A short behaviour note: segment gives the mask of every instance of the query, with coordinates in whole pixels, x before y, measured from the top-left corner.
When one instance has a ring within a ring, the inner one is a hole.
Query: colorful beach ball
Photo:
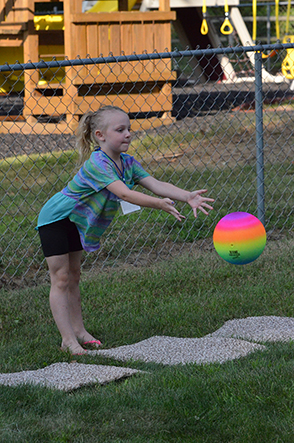
[[[257,217],[245,212],[234,212],[223,217],[216,225],[213,235],[213,240],[214,246],[219,256],[229,263],[238,265],[247,264],[254,261],[260,256],[264,249],[266,244],[266,232],[264,227]]]

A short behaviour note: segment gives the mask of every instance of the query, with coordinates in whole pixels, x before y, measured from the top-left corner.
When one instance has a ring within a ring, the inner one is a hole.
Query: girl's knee
[[[79,267],[75,267],[77,268],[71,268],[69,272],[70,278],[70,282],[75,285],[78,285],[80,281],[81,272]]]
[[[58,270],[58,271],[53,274],[53,276],[51,273],[51,284],[58,288],[59,290],[66,291],[68,288],[70,284],[70,275],[68,271],[64,270]]]

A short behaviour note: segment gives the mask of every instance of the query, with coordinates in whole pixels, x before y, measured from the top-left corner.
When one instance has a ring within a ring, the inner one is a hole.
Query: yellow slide
[[[294,49],[290,47],[287,51],[286,57],[284,59],[281,66],[282,74],[288,79],[293,80],[294,78]],[[282,43],[294,43],[294,35],[288,35],[286,36],[285,36]]]
[[[37,31],[42,30],[64,30],[64,19],[63,14],[50,14],[45,15],[35,15],[34,18],[34,24],[35,28]]]

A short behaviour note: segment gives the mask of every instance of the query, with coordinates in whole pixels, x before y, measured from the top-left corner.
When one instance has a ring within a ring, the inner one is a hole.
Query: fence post
[[[257,212],[259,220],[265,225],[265,205],[264,182],[264,152],[263,129],[263,105],[262,82],[262,54],[260,51],[256,51],[255,54],[255,108],[256,130],[256,162],[257,184]]]

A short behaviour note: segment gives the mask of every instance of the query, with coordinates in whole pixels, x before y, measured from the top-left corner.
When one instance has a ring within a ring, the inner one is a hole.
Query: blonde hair
[[[76,147],[79,153],[79,165],[82,165],[90,156],[92,152],[93,146],[97,145],[97,141],[95,138],[95,133],[97,129],[104,130],[107,128],[109,121],[106,117],[110,113],[119,111],[125,113],[121,108],[114,106],[105,106],[94,112],[90,112],[84,115],[81,119],[78,126],[76,134]]]

